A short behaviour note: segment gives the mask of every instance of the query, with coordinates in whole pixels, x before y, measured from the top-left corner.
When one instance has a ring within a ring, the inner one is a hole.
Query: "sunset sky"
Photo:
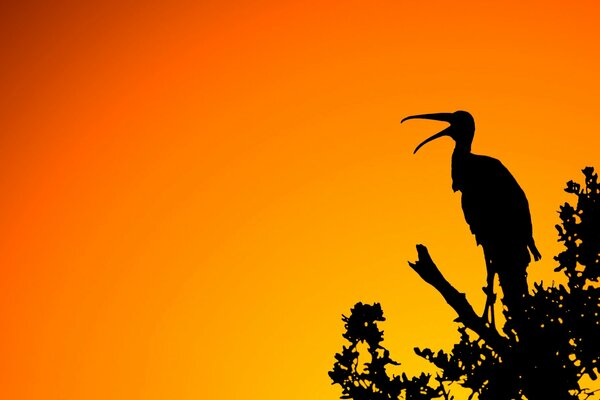
[[[553,256],[560,251],[555,228],[558,206],[571,198],[562,190],[568,179],[582,180],[580,170],[588,165],[600,168],[600,23],[600,7],[596,1],[343,1],[59,1],[5,1],[0,10],[0,399],[72,400],[105,399],[334,400],[341,394],[326,375],[343,343],[341,318],[357,301],[381,303],[386,317],[384,342],[409,376],[427,365],[412,352],[413,346],[449,347],[457,336],[453,314],[442,298],[406,265],[416,258],[415,244],[424,243],[448,279],[466,295],[478,312],[483,311],[485,271],[482,255],[463,218],[459,194],[451,191],[450,171],[451,139],[440,139],[411,154],[418,143],[446,126],[430,120],[399,124],[406,115],[464,109],[474,114],[477,126],[473,152],[498,157],[512,172],[528,195],[541,261],[529,266],[529,280],[555,280]]]

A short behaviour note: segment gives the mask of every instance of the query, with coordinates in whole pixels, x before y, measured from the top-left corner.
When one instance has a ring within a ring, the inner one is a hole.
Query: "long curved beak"
[[[430,114],[424,114],[409,116],[402,119],[401,123],[408,120],[413,119],[423,119],[434,120],[451,123],[453,119],[453,113],[434,113]]]
[[[424,119],[433,120],[451,123],[453,122],[453,113],[435,113],[433,114],[425,114],[409,116],[401,120],[401,124],[402,123],[407,120],[414,119]],[[447,128],[436,134],[428,138],[421,143],[417,146],[413,153],[414,154],[425,144],[438,138],[444,136],[448,136],[452,137],[450,133],[450,127]]]

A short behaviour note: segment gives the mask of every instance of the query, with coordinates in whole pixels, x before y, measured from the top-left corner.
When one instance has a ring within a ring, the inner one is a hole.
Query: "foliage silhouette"
[[[570,180],[565,191],[578,197],[576,206],[566,203],[560,207],[559,215],[561,223],[556,226],[559,238],[566,249],[554,258],[559,264],[555,271],[566,275],[566,285],[544,286],[543,282],[533,284],[533,290],[522,301],[517,315],[505,302],[504,307],[505,323],[500,333],[482,317],[477,316],[463,294],[459,292],[447,282],[423,246],[417,246],[418,261],[409,264],[426,282],[434,286],[456,312],[460,339],[449,352],[415,348],[415,353],[435,365],[439,371],[435,377],[424,373],[416,377],[388,374],[386,366],[400,364],[390,358],[390,352],[382,345],[383,333],[377,324],[385,320],[380,304],[355,304],[349,317],[343,316],[346,332],[343,337],[351,344],[335,356],[336,361],[329,375],[333,383],[342,386],[342,399],[364,400],[405,399],[454,399],[450,389],[457,385],[470,390],[469,399],[493,400],[518,399],[588,399],[596,392],[583,387],[581,380],[585,377],[595,380],[600,370],[600,288],[597,283],[600,278],[600,186],[597,175],[591,166],[582,170],[586,181],[582,186]],[[367,345],[367,354],[361,354],[361,344]]]

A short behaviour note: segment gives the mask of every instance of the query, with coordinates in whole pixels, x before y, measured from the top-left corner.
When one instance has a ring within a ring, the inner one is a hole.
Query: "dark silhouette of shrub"
[[[415,348],[415,353],[435,365],[439,371],[435,377],[422,373],[416,377],[388,374],[386,366],[400,364],[390,358],[390,352],[382,345],[383,333],[377,324],[385,320],[380,304],[356,303],[348,317],[343,316],[346,332],[343,337],[351,344],[335,356],[336,361],[329,375],[334,383],[342,386],[342,398],[357,400],[412,399],[427,400],[439,398],[454,399],[451,390],[456,384],[470,391],[469,399],[475,397],[484,400],[528,399],[533,400],[550,399],[565,400],[591,397],[596,392],[581,386],[582,377],[596,379],[600,368],[600,289],[597,284],[600,277],[600,186],[597,175],[591,166],[582,170],[586,180],[583,186],[570,180],[565,191],[577,197],[576,206],[566,203],[560,207],[559,215],[561,223],[556,226],[560,242],[564,244],[565,250],[555,257],[559,265],[554,271],[566,275],[567,284],[546,286],[542,283],[534,283],[532,291],[517,305],[504,303],[505,322],[500,333],[494,326],[474,312],[465,295],[459,292],[445,279],[424,246],[417,245],[418,261],[409,264],[425,281],[433,286],[456,312],[460,339],[449,352]],[[361,343],[366,345],[367,354],[361,354]]]

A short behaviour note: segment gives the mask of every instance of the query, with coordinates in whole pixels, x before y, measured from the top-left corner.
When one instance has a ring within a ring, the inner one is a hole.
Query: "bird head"
[[[469,151],[474,136],[475,128],[474,120],[471,114],[465,111],[457,111],[453,113],[443,113],[425,114],[409,116],[403,119],[401,123],[410,119],[426,119],[446,122],[450,123],[450,126],[438,133],[430,137],[418,145],[414,151],[415,154],[422,146],[431,141],[443,136],[450,136],[456,143],[456,147],[462,147]]]

